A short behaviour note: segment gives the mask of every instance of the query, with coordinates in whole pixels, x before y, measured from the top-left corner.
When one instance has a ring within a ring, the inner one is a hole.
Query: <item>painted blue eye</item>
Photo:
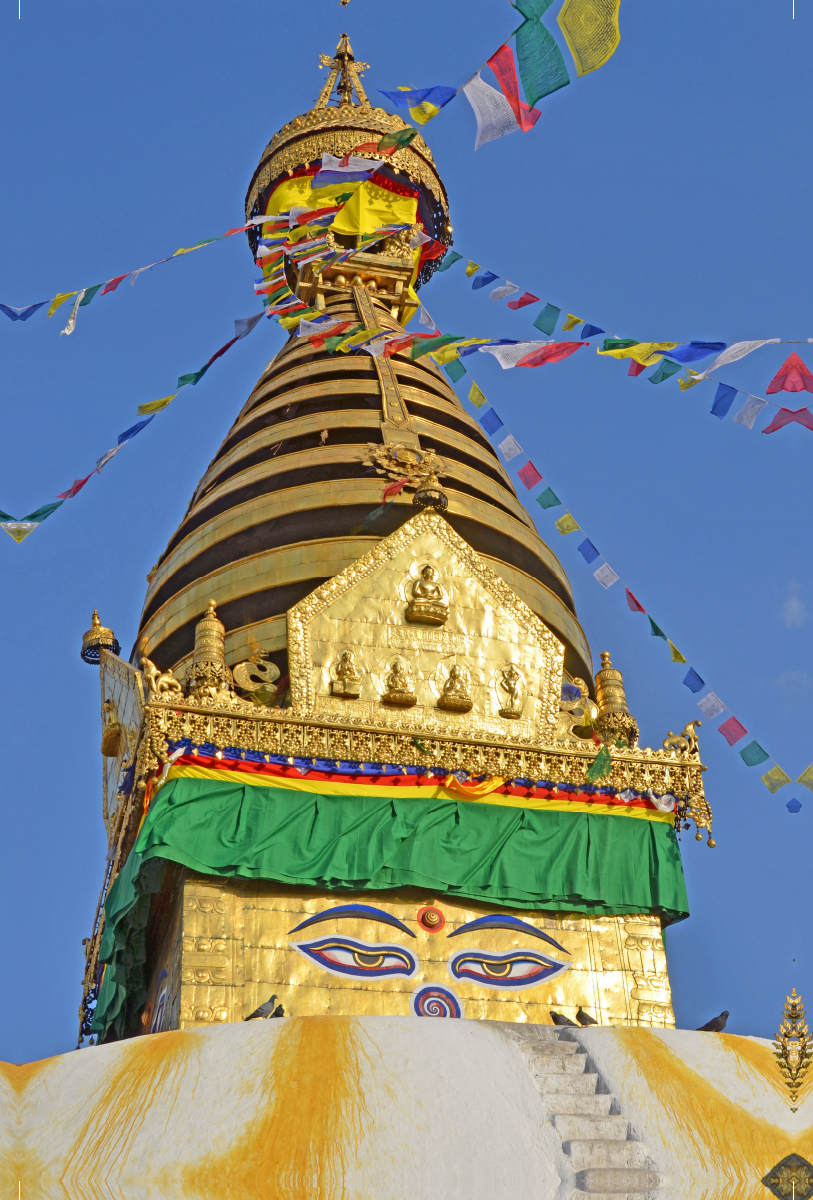
[[[292,943],[293,947],[306,957],[333,974],[367,979],[400,976],[411,979],[417,969],[417,961],[408,951],[398,946],[367,943],[348,938],[333,936],[306,942]]]
[[[530,949],[518,949],[508,953],[499,955],[477,950],[462,950],[454,954],[449,962],[449,970],[454,979],[471,981],[491,988],[509,990],[534,986],[568,969],[569,965]]]

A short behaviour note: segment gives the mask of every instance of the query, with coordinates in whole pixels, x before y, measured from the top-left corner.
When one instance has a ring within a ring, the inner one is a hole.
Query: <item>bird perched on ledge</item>
[[[730,1014],[726,1009],[718,1016],[713,1018],[701,1027],[698,1027],[698,1031],[717,1032],[722,1032],[725,1028]]]
[[[243,1020],[279,1018],[285,1016],[283,1004],[279,1004],[274,1008],[274,1003],[277,999],[277,995],[273,994],[268,1001],[261,1005]]]
[[[550,1010],[550,1014],[554,1025],[561,1026],[566,1026],[578,1028],[577,1024],[565,1016],[553,1010]]]
[[[597,1020],[591,1016],[580,1006],[577,1012],[576,1017],[579,1024],[583,1026],[589,1026],[598,1024]]]

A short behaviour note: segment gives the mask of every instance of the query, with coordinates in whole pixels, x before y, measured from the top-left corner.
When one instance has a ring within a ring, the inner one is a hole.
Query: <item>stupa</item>
[[[445,1016],[544,1026],[559,1018],[626,1027],[674,1026],[662,930],[689,913],[676,830],[712,831],[694,725],[654,749],[641,748],[620,673],[605,652],[593,683],[592,658],[562,565],[537,533],[490,443],[430,357],[411,358],[408,347],[389,357],[303,334],[294,311],[286,344],[269,364],[211,460],[174,535],[152,570],[132,658],[121,658],[111,631],[97,648],[103,707],[104,813],[110,844],[102,900],[88,948],[81,1031],[100,1042],[243,1021],[270,998],[284,1016]],[[446,190],[421,135],[387,154],[378,143],[408,126],[368,101],[348,38],[342,36],[316,107],[286,124],[269,142],[249,187],[245,214],[296,228],[328,212],[332,260],[299,265],[290,237],[281,271],[310,332],[323,316],[367,332],[401,333],[452,235]],[[268,249],[263,224],[249,236],[260,267]]]

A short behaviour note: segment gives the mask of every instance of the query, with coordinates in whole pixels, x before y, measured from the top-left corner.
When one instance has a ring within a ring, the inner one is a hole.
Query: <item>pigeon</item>
[[[550,1014],[554,1025],[561,1026],[566,1026],[578,1028],[575,1022],[574,1022],[565,1016],[553,1010],[550,1010]]]
[[[730,1014],[726,1009],[718,1016],[713,1018],[702,1026],[698,1027],[698,1031],[711,1032],[722,1032],[725,1028]]]
[[[584,1026],[597,1025],[598,1021],[591,1016],[580,1006],[577,1012],[576,1017],[580,1025]]]
[[[284,1010],[281,1004],[274,1007],[274,1004],[277,999],[277,995],[273,994],[268,1001],[261,1005],[245,1019],[246,1021],[254,1019],[269,1019],[273,1017],[280,1017],[284,1015]]]

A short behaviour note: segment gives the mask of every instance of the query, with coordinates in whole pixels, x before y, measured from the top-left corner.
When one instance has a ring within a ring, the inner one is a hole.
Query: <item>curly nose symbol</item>
[[[463,1016],[463,1008],[461,1000],[450,987],[432,983],[419,985],[410,998],[410,1007],[413,1015],[425,1017],[452,1017],[459,1018]]]

